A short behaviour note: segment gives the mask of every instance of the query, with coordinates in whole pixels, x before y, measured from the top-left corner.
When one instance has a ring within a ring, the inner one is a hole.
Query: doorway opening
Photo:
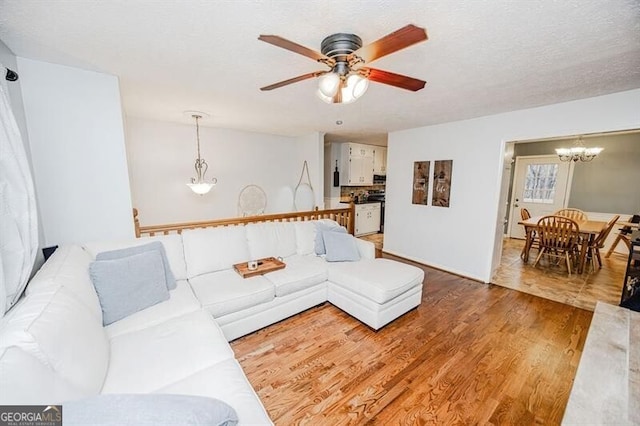
[[[555,152],[556,148],[571,146],[578,136],[525,141],[513,141],[506,144],[499,216],[500,230],[501,235],[497,235],[493,266],[492,283],[593,311],[596,301],[601,300],[616,305],[619,301],[628,251],[624,244],[618,244],[610,257],[605,259],[602,268],[590,269],[581,274],[567,275],[566,268],[533,268],[533,258],[525,263],[520,256],[524,242],[524,230],[520,224],[520,208],[529,208],[532,217],[550,214],[565,207],[583,210],[590,220],[606,222],[618,214],[623,222],[640,211],[640,193],[636,184],[640,181],[640,130],[582,135],[586,146],[601,146],[605,150],[590,162],[560,162]],[[615,226],[600,253],[606,253],[617,236],[619,226]],[[563,168],[567,168],[566,185],[564,179]]]

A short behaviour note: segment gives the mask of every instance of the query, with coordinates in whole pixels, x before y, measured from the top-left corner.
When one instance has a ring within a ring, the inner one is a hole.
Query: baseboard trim
[[[462,278],[467,279],[483,284],[491,284],[490,282],[486,282],[478,278],[469,276],[455,271],[444,268],[444,267],[432,265],[416,259],[414,259],[405,255],[401,255],[387,250],[381,249],[382,254],[386,254],[403,260],[415,263],[422,266],[434,269],[448,273]]]

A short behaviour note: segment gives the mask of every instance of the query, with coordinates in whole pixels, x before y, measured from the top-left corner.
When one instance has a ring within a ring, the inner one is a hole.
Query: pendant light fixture
[[[199,121],[202,117],[202,113],[192,112],[191,115],[195,120],[196,126],[197,154],[197,158],[195,161],[196,178],[191,178],[191,182],[187,184],[194,193],[201,195],[208,193],[212,187],[216,185],[217,181],[215,177],[207,182],[205,175],[208,168],[207,162],[201,157],[200,150]]]

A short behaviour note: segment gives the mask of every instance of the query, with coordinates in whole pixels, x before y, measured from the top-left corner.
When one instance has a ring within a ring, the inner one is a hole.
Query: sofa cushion
[[[263,275],[268,280],[275,285],[275,295],[281,297],[326,281],[328,276],[326,263],[321,258],[314,256],[299,256],[295,255],[285,259],[286,268]]]
[[[89,275],[89,265],[93,260],[93,256],[79,245],[61,245],[43,265],[26,287],[25,294],[29,295],[36,292],[54,292],[59,288],[64,286],[85,305],[98,320],[102,322],[102,313],[100,303]]]
[[[294,227],[296,234],[296,253],[299,255],[310,255],[315,253],[316,226],[314,221],[299,221],[294,223]]]
[[[160,394],[107,394],[64,403],[63,409],[65,426],[119,426],[129,424],[140,425],[145,424],[157,426],[173,426],[177,425],[192,426],[230,426],[238,424],[238,418],[234,409],[223,401],[217,399],[197,396]]]
[[[103,324],[108,325],[127,316],[168,299],[169,292],[166,286],[166,279],[164,271],[162,258],[159,252],[154,250],[112,260],[95,261],[90,266],[90,275],[101,304],[103,316]]]
[[[187,262],[188,279],[200,275],[232,268],[233,265],[250,259],[249,250],[247,243],[245,226],[227,226],[221,227],[187,230],[182,233],[184,245],[185,258]]]
[[[341,286],[381,304],[385,303],[408,290],[422,283],[424,276],[424,271],[420,268],[391,260],[378,258],[346,263],[329,263],[329,281]]]
[[[239,424],[252,425],[269,425],[273,424],[269,418],[261,402],[244,374],[240,365],[235,359],[229,359],[213,365],[199,372],[158,390],[159,393],[165,393],[208,396],[224,401],[236,409],[239,419]]]
[[[296,254],[296,236],[294,224],[289,222],[265,222],[263,223],[253,223],[246,225],[246,232],[250,255],[251,259],[259,259],[267,257],[287,257]]]
[[[57,401],[67,396],[64,392],[69,392],[77,397],[76,392],[82,392],[87,396],[98,393],[102,386],[109,363],[109,343],[100,320],[95,317],[86,306],[65,287],[61,287],[53,292],[39,292],[28,295],[15,306],[3,320],[0,342],[0,353],[15,347],[36,359],[58,377],[43,377],[43,385],[52,386],[45,391],[51,392],[50,398]],[[37,382],[30,381],[30,376],[25,375],[24,386],[38,386]],[[1,387],[6,385],[4,378]]]
[[[143,245],[157,241],[162,243],[173,274],[176,280],[187,279],[187,273],[182,238],[180,234],[172,234],[168,235],[162,235],[150,237],[145,237],[121,241],[92,242],[83,244],[83,247],[95,258],[98,254],[102,252]]]
[[[196,277],[190,280],[191,285],[202,306],[208,310],[215,318],[273,300],[275,296],[275,289],[273,284],[262,275],[244,279],[236,272],[230,269]]]
[[[106,334],[110,338],[129,332],[138,330],[156,325],[169,319],[187,314],[201,309],[201,305],[193,293],[190,284],[185,280],[178,280],[176,289],[171,291],[169,299],[130,315],[105,327]]]
[[[222,332],[211,316],[203,310],[195,312],[171,319],[151,327],[119,335],[110,340],[111,356],[109,368],[102,391],[104,393],[148,393],[189,376],[216,363],[233,357],[233,353]]]
[[[54,370],[44,361],[18,347],[13,346],[0,351],[0,405],[41,405],[58,404],[67,399],[82,398],[93,394],[70,383]]]
[[[176,288],[176,281],[169,264],[164,246],[159,241],[155,241],[143,245],[130,247],[98,253],[96,256],[96,260],[100,261],[105,260],[115,260],[150,251],[156,251],[160,254],[165,275],[166,286],[168,290],[172,290]]]
[[[349,234],[329,231],[323,231],[323,236],[326,253],[325,261],[330,262],[357,261],[361,258],[360,257],[355,237]]]

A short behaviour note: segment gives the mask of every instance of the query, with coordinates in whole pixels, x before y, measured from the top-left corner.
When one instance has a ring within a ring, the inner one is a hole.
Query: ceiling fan
[[[369,81],[377,82],[412,91],[417,91],[425,87],[426,82],[415,78],[369,67],[363,66],[380,58],[420,42],[427,40],[427,34],[425,29],[410,24],[393,32],[370,44],[363,47],[361,38],[355,34],[339,33],[328,36],[321,42],[321,53],[275,35],[260,35],[257,39],[308,57],[329,67],[329,70],[315,71],[263,87],[259,90],[267,91],[312,78],[319,77],[318,96],[328,103],[349,103],[354,101],[364,94],[368,86]]]

